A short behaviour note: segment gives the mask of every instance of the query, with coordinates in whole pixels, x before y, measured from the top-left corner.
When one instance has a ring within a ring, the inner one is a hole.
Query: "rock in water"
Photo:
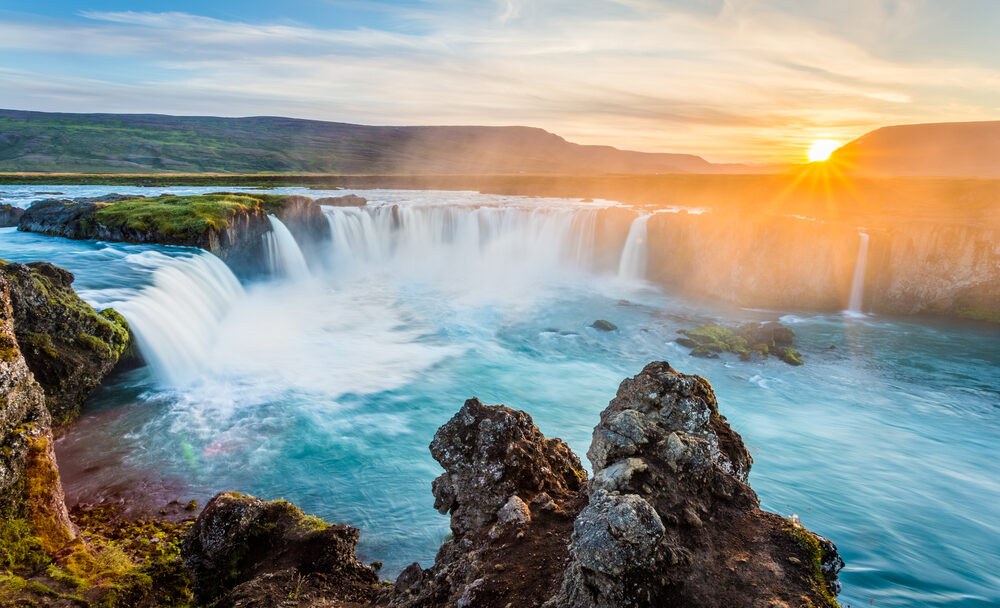
[[[548,603],[553,608],[647,606],[735,607],[740,606],[836,606],[837,573],[843,565],[832,543],[775,514],[761,511],[757,497],[746,481],[752,460],[742,441],[719,412],[712,388],[704,378],[678,373],[665,362],[653,362],[635,377],[624,381],[597,425],[588,455],[595,467],[589,503],[576,519],[570,547],[571,558],[559,594]]]
[[[217,608],[229,606],[278,606],[293,597],[297,600],[293,605],[320,605],[319,600],[355,602],[367,602],[374,596],[379,579],[373,569],[358,562],[354,552],[360,534],[356,528],[340,525],[330,525],[306,514],[286,501],[265,502],[251,496],[228,492],[219,494],[208,503],[183,542],[182,553],[185,565],[192,575],[194,596],[201,604],[211,604]]]
[[[618,329],[618,327],[612,323],[608,321],[603,319],[599,319],[592,323],[590,327],[603,331],[614,331]]]
[[[87,397],[116,364],[130,343],[128,323],[111,308],[98,313],[79,297],[72,288],[73,276],[70,272],[47,263],[37,262],[26,265],[0,261],[0,275],[7,279],[13,313],[13,326],[24,357],[45,394],[45,403],[55,426],[74,420]]]
[[[24,210],[9,204],[4,204],[0,203],[0,227],[8,227],[17,226],[24,213]]]

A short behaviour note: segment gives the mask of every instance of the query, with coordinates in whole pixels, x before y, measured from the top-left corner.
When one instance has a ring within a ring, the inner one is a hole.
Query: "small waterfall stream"
[[[185,384],[193,380],[208,362],[217,334],[220,321],[244,291],[237,278],[223,262],[212,254],[204,252],[197,255],[165,259],[164,264],[154,271],[152,284],[143,289],[137,296],[115,304],[116,309],[126,317],[137,340],[140,351],[156,375],[163,381],[171,385]]]
[[[869,242],[870,236],[863,231],[859,231],[860,240],[856,264],[853,277],[848,308],[848,312],[862,314],[864,290]]]
[[[310,273],[304,256],[297,242],[292,234],[280,219],[269,213],[268,217],[272,230],[263,235],[269,264],[272,274],[294,280],[301,280],[309,277]]]
[[[630,280],[644,280],[646,276],[648,252],[647,245],[647,224],[651,215],[647,214],[639,216],[633,220],[623,248],[618,270],[619,278]]]

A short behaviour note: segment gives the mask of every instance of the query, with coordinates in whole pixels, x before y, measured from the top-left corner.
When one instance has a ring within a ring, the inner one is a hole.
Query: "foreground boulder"
[[[9,291],[13,325],[21,351],[34,377],[44,390],[46,406],[56,427],[76,419],[87,397],[116,364],[129,346],[129,327],[123,317],[111,308],[97,313],[72,290],[73,274],[43,261],[24,265],[0,260],[0,274],[5,280]]]
[[[777,515],[763,511],[747,480],[752,460],[741,439],[720,413],[710,384],[701,377],[679,373],[666,362],[649,363],[639,375],[624,381],[601,418],[588,454],[595,471],[590,487],[590,500],[575,521],[570,548],[571,559],[559,594],[550,602],[551,607],[689,606],[712,607],[757,606],[836,606],[837,574],[843,564],[832,543]]]
[[[442,513],[450,512],[453,538],[442,545],[432,568],[424,570],[414,563],[401,574],[392,588],[380,596],[378,604],[401,607],[434,606],[533,606],[557,591],[565,564],[573,519],[583,504],[580,492],[588,477],[577,456],[561,440],[545,438],[526,413],[501,406],[487,406],[471,398],[456,415],[436,432],[430,452],[446,471],[433,482],[435,505]]]
[[[183,541],[182,554],[185,565],[192,575],[195,598],[202,604],[211,604],[218,608],[229,606],[279,606],[292,599],[291,605],[319,605],[320,601],[366,602],[374,596],[379,581],[374,569],[359,563],[353,553],[360,531],[349,526],[331,525],[307,515],[286,501],[265,502],[250,496],[227,492],[212,498]]]

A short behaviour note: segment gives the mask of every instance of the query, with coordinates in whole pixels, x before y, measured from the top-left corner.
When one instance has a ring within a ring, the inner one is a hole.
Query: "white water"
[[[294,280],[301,280],[309,277],[310,273],[304,256],[293,235],[284,224],[275,215],[267,214],[272,230],[263,235],[269,264],[272,274]]]
[[[460,284],[464,293],[498,296],[514,295],[536,283],[558,281],[568,276],[594,270],[594,229],[597,211],[590,209],[493,207],[399,206],[369,206],[364,208],[324,207],[332,235],[329,263],[337,276],[355,276],[377,269],[407,280],[429,282],[447,289]]]
[[[153,281],[136,296],[114,305],[128,319],[142,354],[161,381],[170,385],[190,384],[204,370],[213,346],[218,338],[219,323],[244,293],[243,288],[228,267],[214,255],[206,252],[187,257],[170,257],[150,252],[154,259],[147,262],[160,264],[153,274]]]
[[[644,280],[646,276],[648,252],[647,247],[648,238],[647,231],[647,224],[651,215],[647,214],[639,216],[633,220],[621,255],[618,272],[619,278],[630,280]]]
[[[848,312],[861,314],[862,312],[864,289],[869,242],[869,234],[859,231],[860,240],[857,258],[852,284],[848,308]]]

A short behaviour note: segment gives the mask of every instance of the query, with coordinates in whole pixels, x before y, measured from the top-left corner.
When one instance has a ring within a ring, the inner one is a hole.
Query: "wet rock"
[[[316,199],[316,204],[319,205],[341,207],[362,207],[367,204],[367,200],[363,197],[352,194],[336,197],[326,197]]]
[[[665,362],[654,362],[632,379],[626,379],[602,416],[588,454],[595,470],[590,501],[577,517],[570,547],[571,561],[566,570],[560,592],[547,604],[550,608],[691,605],[711,607],[791,605],[835,606],[836,576],[842,564],[832,543],[777,515],[760,510],[756,495],[746,482],[752,460],[741,439],[720,413],[710,384],[701,377],[677,373]],[[739,568],[731,567],[734,558],[751,555]]]
[[[182,544],[182,555],[186,567],[192,576],[195,598],[203,604],[216,602],[216,606],[272,605],[279,604],[248,604],[266,597],[287,599],[306,588],[310,594],[330,600],[365,602],[373,597],[379,579],[373,569],[358,562],[354,552],[360,531],[349,526],[331,525],[306,515],[286,501],[265,502],[254,497],[235,493],[222,493],[212,499],[195,522]]]
[[[600,319],[592,323],[590,327],[603,331],[614,331],[618,329],[618,327],[612,323],[606,320]]]
[[[794,340],[795,333],[778,322],[770,322],[763,324],[750,322],[733,329],[715,324],[703,325],[690,330],[678,330],[682,337],[675,339],[678,344],[692,349],[690,355],[707,358],[717,358],[720,353],[736,353],[743,360],[749,360],[755,356],[765,357],[772,355],[792,365],[803,365],[799,352],[790,348]]]
[[[75,419],[88,395],[115,366],[130,344],[128,323],[112,308],[97,313],[72,290],[73,275],[65,270],[44,262],[37,262],[25,265],[0,261],[0,273],[7,281],[13,313],[13,326],[24,357],[35,378],[45,391],[45,404],[57,426]]]
[[[24,212],[24,210],[9,204],[0,204],[0,228],[16,226]]]

